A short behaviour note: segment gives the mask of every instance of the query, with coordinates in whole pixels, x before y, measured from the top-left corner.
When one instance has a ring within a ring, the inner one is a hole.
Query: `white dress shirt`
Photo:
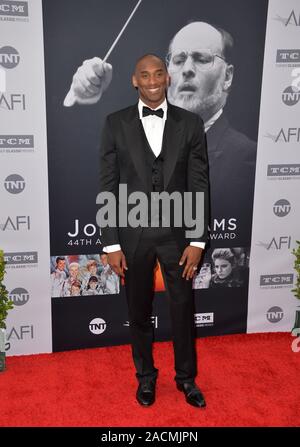
[[[150,115],[143,117],[142,111],[144,106],[148,107],[140,98],[138,104],[139,118],[141,119],[144,130],[149,144],[152,150],[156,157],[158,157],[161,151],[162,147],[163,136],[165,124],[167,117],[167,100],[165,99],[158,107],[152,110],[163,109],[164,113],[163,118],[161,118],[155,115]],[[117,244],[102,247],[104,252],[109,253],[116,251],[121,250],[121,246]],[[202,248],[203,250],[205,247],[205,242],[191,242],[190,245]]]

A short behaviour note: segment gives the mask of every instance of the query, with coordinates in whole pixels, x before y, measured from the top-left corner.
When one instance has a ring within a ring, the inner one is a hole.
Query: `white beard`
[[[224,100],[223,97],[224,93],[219,85],[215,91],[211,94],[202,98],[200,98],[194,94],[188,95],[180,95],[180,93],[175,97],[171,94],[171,89],[168,90],[168,99],[170,103],[179,107],[183,108],[187,110],[195,113],[206,119],[210,118],[220,107],[221,104],[224,104]]]

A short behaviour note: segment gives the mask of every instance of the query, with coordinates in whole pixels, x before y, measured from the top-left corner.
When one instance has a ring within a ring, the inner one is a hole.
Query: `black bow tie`
[[[164,112],[162,108],[156,110],[150,109],[152,108],[146,107],[144,105],[143,110],[143,117],[145,117],[151,115],[155,115],[161,118],[163,118]]]

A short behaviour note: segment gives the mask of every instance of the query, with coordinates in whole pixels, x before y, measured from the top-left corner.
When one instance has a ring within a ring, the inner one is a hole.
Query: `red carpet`
[[[198,375],[197,382],[206,397],[207,409],[199,409],[189,406],[180,392],[175,389],[172,346],[170,342],[156,343],[153,350],[159,372],[156,403],[152,407],[142,408],[135,400],[136,384],[129,346],[89,349],[42,355],[7,357],[7,370],[0,374],[0,427],[71,426],[123,427],[138,426],[168,427],[179,426],[187,427],[282,426],[300,426],[299,404],[300,398],[299,384],[300,354],[292,351],[291,346],[294,337],[287,333],[234,335],[197,339],[198,365]]]

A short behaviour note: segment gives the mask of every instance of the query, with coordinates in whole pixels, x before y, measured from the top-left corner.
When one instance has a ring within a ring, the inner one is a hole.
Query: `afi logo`
[[[26,110],[25,95],[23,94],[10,94],[6,95],[4,93],[0,94],[0,108],[2,108],[5,110],[13,111],[18,110]],[[0,72],[0,76],[1,78],[1,74]]]
[[[287,128],[286,130],[282,128],[276,137],[275,140],[276,144],[279,141],[288,143],[293,141],[296,142],[300,142],[300,128],[294,128]]]
[[[271,249],[281,250],[282,248],[286,248],[290,249],[291,245],[291,236],[280,236],[277,240],[274,236],[271,241],[267,247],[268,250]]]
[[[292,25],[296,26],[300,26],[300,13],[296,13],[293,9],[286,21],[285,26]]]
[[[4,224],[0,224],[0,229],[3,231],[10,231],[10,230],[14,231],[18,231],[22,229],[29,230],[30,230],[30,216],[17,216],[14,218],[8,217]]]
[[[283,248],[285,248],[290,249],[291,245],[291,236],[280,236],[279,238],[273,237],[270,242],[270,243],[259,242],[257,245],[263,247],[268,250],[273,249],[280,250]]]
[[[18,340],[22,340],[29,337],[29,338],[33,339],[34,337],[33,329],[33,325],[23,325],[18,328],[13,327],[9,332],[8,330],[7,340],[9,341],[12,339]]]

